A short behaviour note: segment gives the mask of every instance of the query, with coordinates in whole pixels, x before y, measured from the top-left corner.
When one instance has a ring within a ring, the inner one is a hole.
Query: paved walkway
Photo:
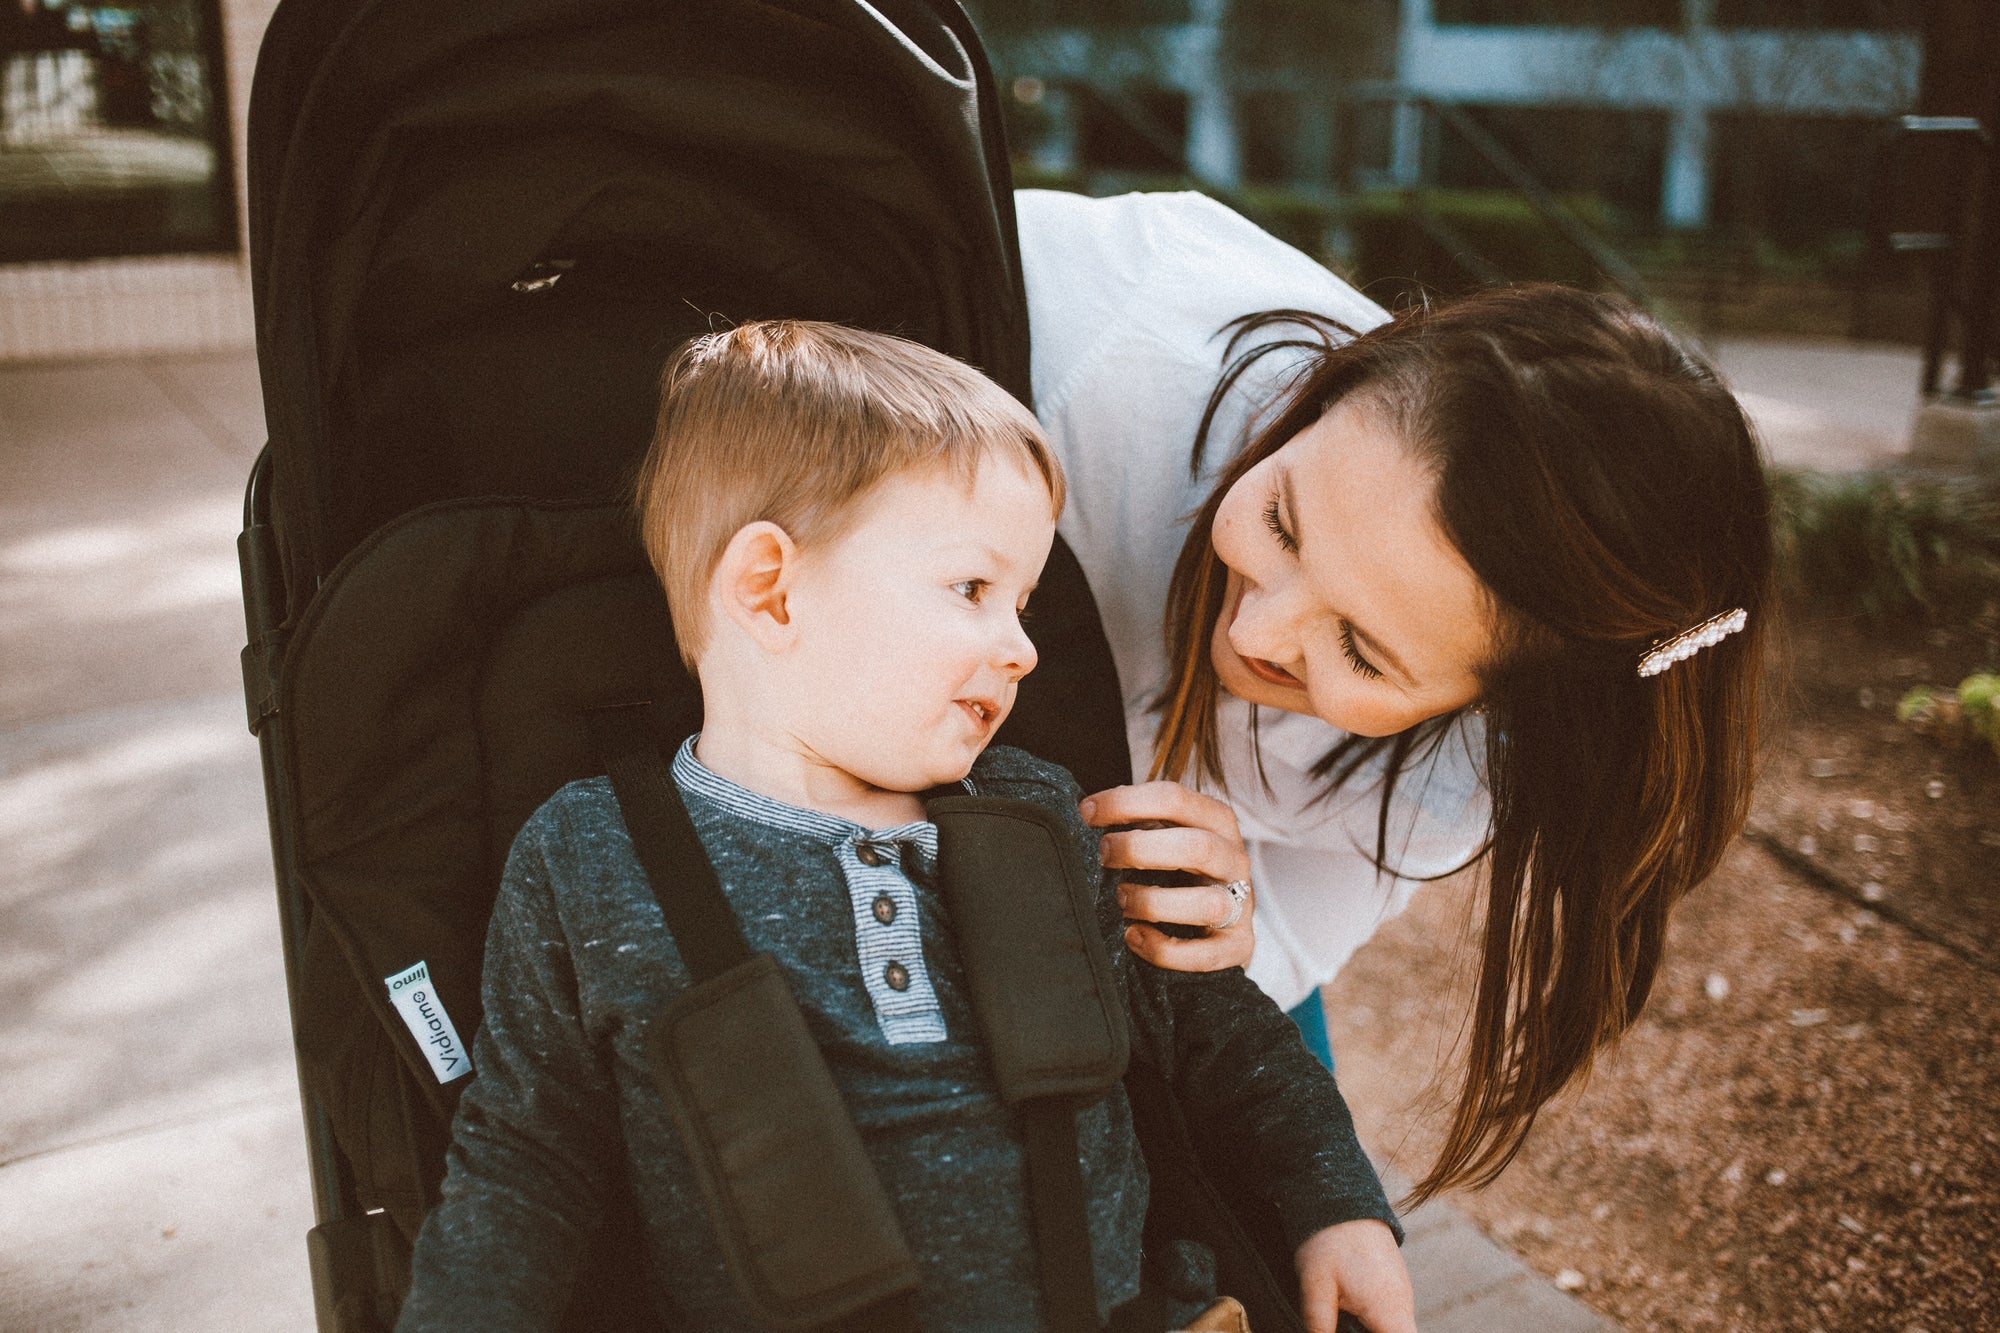
[[[254,360],[240,357],[0,369],[0,875],[0,1264],[0,1330],[307,1330],[313,1324],[302,1234],[311,1223],[257,750],[245,727],[235,657],[243,635],[233,547],[244,480],[263,435]]]
[[[0,1330],[305,1330],[313,1320],[302,1236],[311,1224],[256,747],[244,726],[236,657],[243,635],[234,551],[243,482],[263,436],[254,360],[248,355],[0,368],[0,808],[0,1175]],[[1718,352],[1782,461],[1856,466],[1897,449],[1915,402],[1915,359],[1905,352],[1733,343]],[[1613,1333],[1610,1325],[1485,1237],[1454,1208],[1435,1204],[1410,1218],[1409,1255],[1425,1329]]]
[[[1906,452],[1919,404],[1920,354],[1914,349],[1890,344],[1858,344],[1829,340],[1724,338],[1710,346],[1709,353],[1749,413],[1774,464],[1834,471],[1856,470],[1888,461]]]

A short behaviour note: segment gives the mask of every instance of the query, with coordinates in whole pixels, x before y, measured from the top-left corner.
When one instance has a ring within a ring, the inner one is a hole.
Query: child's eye
[[[957,582],[951,585],[951,590],[957,593],[968,601],[976,604],[980,602],[989,585],[988,581],[981,579],[972,579]]]
[[[1343,619],[1340,623],[1340,641],[1343,654],[1355,670],[1368,679],[1377,680],[1382,679],[1382,672],[1360,653],[1355,642],[1351,624]]]
[[[1283,549],[1289,552],[1296,552],[1299,544],[1284,525],[1277,496],[1273,495],[1267,502],[1263,512],[1264,523]]]

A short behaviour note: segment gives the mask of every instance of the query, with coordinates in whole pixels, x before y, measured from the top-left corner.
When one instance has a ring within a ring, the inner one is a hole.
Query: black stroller
[[[665,605],[634,537],[621,494],[650,433],[660,367],[678,342],[723,320],[786,316],[837,320],[912,336],[979,366],[1025,401],[1029,398],[1027,316],[994,83],[970,23],[952,0],[500,0],[436,7],[338,0],[283,0],[259,55],[249,129],[250,227],[261,373],[270,441],[250,480],[241,548],[249,635],[243,663],[251,726],[261,741],[316,1212],[309,1248],[321,1332],[386,1329],[407,1286],[408,1244],[435,1198],[460,1081],[442,1082],[384,984],[419,961],[466,1042],[478,1026],[484,930],[509,842],[530,813],[564,782],[602,772],[583,714],[604,701],[651,698],[667,746],[697,726],[698,699],[673,650]],[[1128,780],[1118,688],[1091,596],[1074,559],[1059,541],[1037,598],[1040,659],[1000,739],[1069,766],[1088,791]],[[1290,1263],[1273,1217],[1253,1203],[1230,1209],[1226,1173],[1210,1173],[1171,1100],[1138,1069],[1127,1079],[1155,1178],[1157,1233],[1205,1240],[1262,1333],[1299,1327]],[[618,1246],[632,1229],[606,1225],[602,1279],[581,1283],[571,1328],[645,1328]]]

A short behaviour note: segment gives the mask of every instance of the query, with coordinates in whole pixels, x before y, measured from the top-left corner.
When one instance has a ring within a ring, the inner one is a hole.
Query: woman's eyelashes
[[[1298,543],[1284,524],[1279,497],[1274,494],[1268,500],[1263,512],[1263,523],[1286,552],[1297,553]]]
[[[1356,643],[1351,623],[1342,618],[1339,622],[1339,639],[1343,655],[1354,670],[1365,678],[1372,680],[1383,679],[1383,673],[1361,653]],[[1273,494],[1267,501],[1263,514],[1264,524],[1285,551],[1295,554],[1298,550],[1298,542],[1285,525],[1279,495]]]
[[[1356,672],[1371,680],[1378,680],[1382,678],[1383,673],[1360,653],[1356,643],[1351,622],[1340,620],[1339,638],[1343,654]]]

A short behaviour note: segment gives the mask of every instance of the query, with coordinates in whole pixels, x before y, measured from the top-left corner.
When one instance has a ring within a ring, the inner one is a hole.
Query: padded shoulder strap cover
[[[778,964],[763,953],[677,996],[648,1027],[650,1071],[680,1130],[741,1297],[761,1322],[779,1329],[812,1329],[872,1309],[875,1329],[895,1328],[900,1320],[876,1305],[912,1293],[919,1280],[916,1264],[851,1118]]]
[[[1014,798],[958,797],[931,800],[926,811],[939,829],[939,878],[966,970],[973,1005],[982,1026],[1003,1100],[1011,1107],[1036,1098],[1061,1098],[1074,1104],[1092,1102],[1121,1080],[1129,1058],[1129,1034],[1124,1007],[1099,930],[1095,889],[1071,849],[1070,834],[1056,814],[1032,802]]]

